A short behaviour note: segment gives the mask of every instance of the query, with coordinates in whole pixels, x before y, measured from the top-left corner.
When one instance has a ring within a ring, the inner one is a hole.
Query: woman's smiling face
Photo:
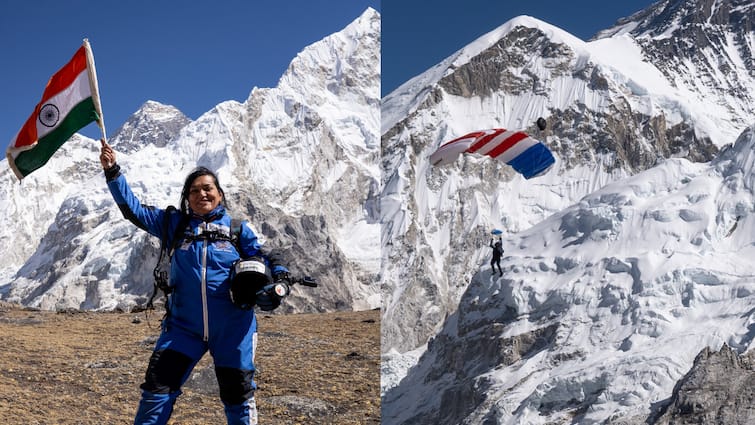
[[[222,200],[222,195],[219,191],[211,175],[203,175],[196,178],[191,184],[188,197],[189,205],[192,211],[197,214],[202,215],[208,214],[218,206]]]

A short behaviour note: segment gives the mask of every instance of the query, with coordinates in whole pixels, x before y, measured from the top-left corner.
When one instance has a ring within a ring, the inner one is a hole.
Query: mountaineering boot
[[[224,404],[224,408],[228,425],[258,425],[258,419],[255,399],[253,397],[241,404],[235,405]]]
[[[167,423],[171,415],[176,398],[180,395],[181,391],[167,394],[158,394],[143,390],[142,395],[133,425],[163,425]]]

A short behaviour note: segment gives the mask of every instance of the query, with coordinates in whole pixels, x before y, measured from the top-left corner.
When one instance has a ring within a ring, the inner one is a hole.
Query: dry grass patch
[[[140,392],[139,387],[155,340],[159,332],[160,312],[138,313],[51,312],[29,310],[0,302],[0,424],[121,424],[132,423]],[[261,424],[380,424],[379,370],[380,318],[379,310],[357,312],[341,312],[320,314],[258,315],[259,324],[256,381],[259,387],[256,395]],[[206,355],[198,365],[176,404],[171,424],[224,424],[225,420],[210,357]]]

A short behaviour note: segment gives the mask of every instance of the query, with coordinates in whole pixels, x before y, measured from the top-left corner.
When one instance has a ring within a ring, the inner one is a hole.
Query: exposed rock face
[[[697,357],[692,368],[678,383],[668,405],[663,407],[658,418],[651,418],[648,423],[660,425],[706,424],[727,425],[749,425],[755,423],[755,350],[741,356],[725,344],[718,352],[708,348],[704,349]]]
[[[544,66],[550,73],[549,77],[553,78],[565,75],[571,71],[572,66],[570,62],[575,56],[573,51],[567,46],[552,41],[540,31],[534,28],[516,27],[503,38],[439,81],[438,85],[453,95],[465,97],[479,96],[487,97],[497,92],[504,91],[515,95],[532,92],[536,94],[546,94],[547,85],[535,74],[528,70],[527,65],[531,55],[535,54],[549,61]]]
[[[755,88],[750,83],[755,76],[755,47],[750,39],[755,25],[755,4],[749,0],[666,0],[632,16],[618,21],[616,26],[599,33],[596,38],[608,36],[627,29],[643,48],[646,58],[665,74],[677,87],[690,90],[690,94],[703,92],[710,93],[706,99],[698,98],[709,105],[731,111],[730,123],[744,129],[750,123],[746,117],[755,114]]]
[[[150,144],[159,147],[165,147],[169,141],[178,136],[180,130],[192,121],[176,108],[153,101],[147,101],[117,130],[110,137],[118,141],[119,152],[130,153],[137,151]]]
[[[604,111],[572,107],[564,109],[552,107],[549,112],[550,128],[542,136],[571,141],[555,147],[560,159],[564,159],[568,167],[596,160],[596,156],[606,156],[612,159],[605,163],[607,170],[618,168],[641,171],[655,165],[659,159],[675,156],[703,162],[711,160],[719,150],[709,138],[697,135],[689,121],[670,125],[663,114],[649,115],[636,110],[617,91],[620,87],[603,74],[605,70],[592,63],[584,64],[577,60],[578,53],[566,44],[555,42],[538,28],[517,27],[496,43],[440,80],[437,85],[447,93],[465,98],[478,97],[484,98],[503,93],[514,95],[557,96],[555,79],[570,77],[604,97],[610,106]],[[533,124],[525,130],[538,134]],[[532,66],[533,62],[542,66],[542,70]]]

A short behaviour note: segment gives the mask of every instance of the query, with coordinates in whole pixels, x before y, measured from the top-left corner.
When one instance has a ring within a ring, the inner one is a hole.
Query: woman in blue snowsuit
[[[201,357],[208,351],[213,357],[218,384],[228,424],[257,424],[257,417],[254,396],[254,356],[257,340],[255,311],[236,307],[230,297],[230,273],[232,266],[240,257],[261,256],[267,260],[274,275],[287,276],[288,271],[275,256],[266,256],[262,251],[263,239],[247,222],[242,225],[238,244],[241,254],[231,241],[231,219],[224,207],[224,194],[214,173],[205,168],[198,168],[187,177],[182,193],[180,213],[142,205],[131,191],[115,160],[115,152],[103,139],[100,158],[110,192],[124,216],[138,227],[162,239],[164,218],[169,213],[167,238],[182,237],[183,241],[175,250],[171,260],[170,284],[172,291],[166,305],[168,312],[145,374],[141,398],[134,424],[166,424],[171,415],[176,398],[181,394],[180,389]],[[272,295],[257,297],[256,304],[264,310],[273,310],[281,300]],[[191,216],[185,233],[174,235],[184,214]]]

